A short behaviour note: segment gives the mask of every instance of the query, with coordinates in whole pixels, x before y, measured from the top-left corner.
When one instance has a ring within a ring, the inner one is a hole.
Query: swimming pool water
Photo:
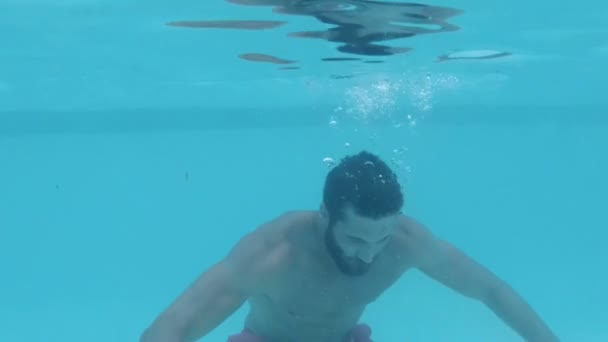
[[[194,1],[179,2],[89,1],[56,3],[32,0],[0,3],[0,37],[6,46],[0,53],[0,266],[3,272],[0,300],[0,341],[134,341],[151,320],[206,267],[220,259],[243,233],[286,210],[318,208],[326,166],[323,161],[363,149],[374,151],[395,165],[406,194],[405,210],[497,273],[524,296],[564,341],[606,341],[608,334],[604,306],[608,281],[603,272],[608,256],[603,215],[608,169],[605,151],[608,144],[608,107],[602,86],[607,58],[604,19],[608,6],[602,3],[531,4],[518,1],[498,5],[473,1],[432,3],[464,10],[456,19],[459,31],[399,40],[394,45],[411,45],[415,50],[377,64],[321,62],[319,57],[339,56],[331,42],[285,38],[293,30],[319,30],[321,25],[310,18],[281,16],[263,8]],[[376,341],[519,341],[518,337],[483,306],[458,295],[413,271],[370,307],[363,319],[373,327]],[[192,20],[256,19],[289,21],[289,27],[275,31],[181,30],[164,25],[167,21]],[[240,60],[237,54],[259,49],[299,60],[300,70],[280,70],[277,65]],[[487,50],[514,52],[510,57],[435,63],[436,56],[453,51]],[[220,341],[241,328],[246,306],[203,340]]]

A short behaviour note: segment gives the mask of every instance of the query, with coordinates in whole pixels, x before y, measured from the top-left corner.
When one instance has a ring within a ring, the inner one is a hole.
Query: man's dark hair
[[[357,154],[346,157],[327,174],[323,194],[323,201],[328,212],[330,224],[343,219],[345,206],[350,204],[357,214],[369,218],[376,219],[397,213],[401,210],[404,200],[396,174],[377,156],[365,150]]]

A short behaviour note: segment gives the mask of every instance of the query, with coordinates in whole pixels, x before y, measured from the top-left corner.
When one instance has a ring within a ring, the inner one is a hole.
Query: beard
[[[336,240],[333,228],[331,225],[326,229],[325,236],[325,244],[328,251],[338,269],[344,274],[350,276],[361,276],[367,273],[371,265],[366,263],[355,257],[351,257],[345,256],[343,250],[339,246]]]

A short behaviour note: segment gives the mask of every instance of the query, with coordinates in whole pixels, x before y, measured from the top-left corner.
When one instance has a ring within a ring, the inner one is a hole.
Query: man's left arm
[[[482,302],[509,326],[513,329],[528,342],[555,342],[560,341],[557,337],[543,321],[527,302],[504,281],[500,279],[490,271],[447,242],[434,237],[432,233],[411,219],[407,229],[415,256],[416,267],[429,276],[459,293]]]

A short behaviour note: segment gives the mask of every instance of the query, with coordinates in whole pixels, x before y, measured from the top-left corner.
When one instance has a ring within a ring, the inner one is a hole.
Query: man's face
[[[344,219],[334,223],[326,230],[325,239],[326,246],[337,266],[344,274],[355,276],[363,275],[368,272],[376,257],[388,243],[391,235],[396,226],[398,215],[392,215],[378,219],[372,219],[363,217],[356,214],[352,209],[348,208],[345,212]]]

